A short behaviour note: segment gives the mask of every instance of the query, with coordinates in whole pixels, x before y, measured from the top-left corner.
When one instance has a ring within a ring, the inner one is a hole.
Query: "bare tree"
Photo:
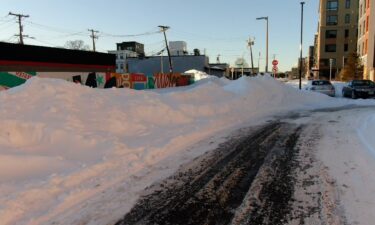
[[[90,48],[90,46],[85,44],[83,40],[75,40],[71,41],[68,41],[66,42],[64,47],[68,49],[81,50],[87,50],[87,52]]]

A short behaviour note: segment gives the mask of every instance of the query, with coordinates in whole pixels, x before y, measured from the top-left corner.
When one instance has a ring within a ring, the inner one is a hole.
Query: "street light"
[[[302,49],[303,33],[303,7],[305,3],[306,2],[300,2],[301,6],[301,31],[300,36],[301,34],[300,50],[300,61],[299,65],[300,63],[299,70],[299,87],[300,91],[302,88]]]
[[[268,35],[269,37],[268,32],[268,16],[266,17],[259,17],[255,19],[258,20],[266,20],[266,60],[265,73],[268,73]]]

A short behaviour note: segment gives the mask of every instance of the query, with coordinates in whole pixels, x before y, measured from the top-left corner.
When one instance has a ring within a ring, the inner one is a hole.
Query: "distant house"
[[[211,75],[213,75],[219,77],[229,77],[229,73],[230,69],[229,68],[229,64],[225,63],[217,63],[213,64],[209,64],[209,67],[207,69],[207,73]]]

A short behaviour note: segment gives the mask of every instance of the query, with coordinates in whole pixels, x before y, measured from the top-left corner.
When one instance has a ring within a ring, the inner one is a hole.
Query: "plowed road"
[[[143,196],[138,202],[116,225],[135,224],[190,224],[194,225],[209,224],[329,224],[333,221],[342,221],[338,224],[345,224],[345,217],[332,217],[335,207],[330,204],[335,199],[330,199],[328,191],[331,184],[316,159],[314,146],[316,141],[320,139],[319,124],[292,123],[291,121],[302,117],[296,114],[295,118],[281,120],[277,119],[262,126],[244,129],[214,150],[201,156],[183,167],[172,176],[148,188]],[[331,109],[333,111],[342,109]],[[333,123],[338,121],[328,121]]]

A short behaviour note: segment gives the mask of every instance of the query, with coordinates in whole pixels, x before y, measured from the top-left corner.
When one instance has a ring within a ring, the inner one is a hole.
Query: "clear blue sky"
[[[144,36],[124,37],[114,37],[110,35],[131,35],[157,31],[157,25],[167,25],[172,28],[167,32],[168,41],[186,41],[190,52],[197,48],[209,56],[212,63],[216,62],[216,55],[221,54],[220,61],[233,64],[237,58],[244,56],[245,60],[250,64],[249,50],[246,46],[246,41],[249,36],[255,37],[255,43],[253,47],[255,67],[258,65],[259,52],[261,52],[260,68],[264,70],[265,56],[265,42],[266,24],[264,20],[256,21],[256,17],[269,16],[269,57],[271,61],[275,53],[280,63],[280,67],[282,71],[288,70],[297,63],[299,55],[300,31],[300,0],[156,0],[1,0],[0,17],[0,41],[17,42],[17,38],[12,36],[18,32],[18,27],[13,17],[7,16],[9,12],[31,15],[24,20],[24,33],[36,39],[25,39],[25,44],[32,44],[50,46],[64,46],[66,41],[80,39],[91,46],[88,29],[94,29],[100,31],[100,36],[96,43],[98,51],[115,50],[116,43],[124,41],[136,41],[145,44],[145,50],[147,54],[155,53],[163,48],[163,36],[159,33]],[[317,30],[319,0],[307,0],[304,9],[304,27],[303,56],[307,55],[308,46],[313,44],[314,35]]]

